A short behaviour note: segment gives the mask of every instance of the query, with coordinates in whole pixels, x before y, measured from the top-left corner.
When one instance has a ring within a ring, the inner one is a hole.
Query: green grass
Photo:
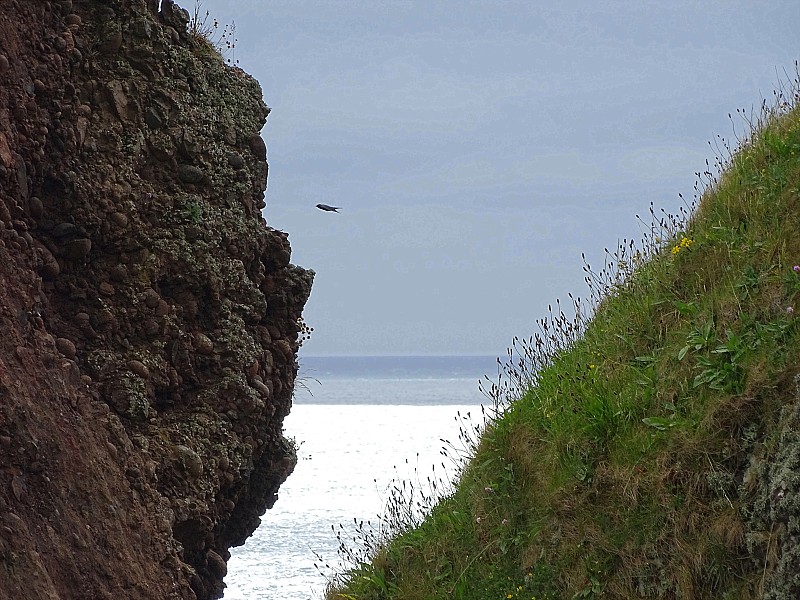
[[[469,458],[454,485],[427,495],[420,506],[426,518],[415,516],[407,492],[392,495],[382,527],[365,532],[366,548],[341,547],[352,568],[332,579],[327,598],[369,600],[626,598],[743,599],[792,596],[775,575],[780,569],[780,535],[765,514],[764,472],[781,449],[781,409],[797,401],[794,379],[800,364],[800,274],[792,268],[800,262],[800,117],[795,87],[750,122],[751,135],[732,153],[719,156],[720,177],[704,171],[697,207],[675,215],[654,212],[644,241],[623,244],[600,271],[585,269],[595,310],[590,320],[575,300],[575,314],[565,315],[559,304],[539,324],[539,334],[515,342],[503,380],[489,389],[500,409],[480,433],[464,428],[462,443]]]

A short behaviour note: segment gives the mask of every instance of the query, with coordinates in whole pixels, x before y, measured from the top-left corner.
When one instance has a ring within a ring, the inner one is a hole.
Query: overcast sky
[[[223,24],[236,22],[235,60],[260,81],[272,112],[263,133],[268,147],[270,170],[265,217],[270,225],[289,232],[295,263],[316,271],[315,285],[304,316],[315,332],[300,354],[503,354],[514,336],[528,336],[550,303],[570,292],[585,296],[581,252],[595,259],[620,238],[641,237],[635,215],[646,213],[650,202],[671,210],[679,205],[678,192],[691,199],[696,173],[712,155],[707,142],[719,134],[730,137],[729,111],[758,104],[793,67],[799,54],[800,8],[796,0],[763,2],[609,2],[313,0],[204,0],[202,7]],[[340,215],[314,208],[319,202],[342,207]]]

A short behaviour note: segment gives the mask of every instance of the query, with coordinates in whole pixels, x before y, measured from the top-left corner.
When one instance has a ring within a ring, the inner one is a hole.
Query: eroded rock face
[[[314,274],[291,264],[287,235],[268,227],[261,216],[267,174],[266,151],[259,134],[268,114],[257,82],[187,35],[182,9],[172,3],[137,0],[0,2],[0,179],[2,352],[0,364],[0,513],[16,515],[0,522],[0,590],[14,590],[13,597],[218,598],[222,593],[228,548],[246,541],[296,463],[293,446],[282,436],[282,420],[289,412],[297,365],[298,324]],[[65,501],[90,513],[64,522]],[[93,562],[67,567],[72,552]],[[34,575],[44,582],[34,593],[24,582]],[[98,575],[79,579],[79,566]],[[79,594],[67,580],[82,580]]]
[[[747,529],[747,545],[751,558],[764,574],[762,580],[764,600],[784,600],[800,597],[800,487],[800,374],[794,377],[794,394],[783,399],[780,418],[776,429],[778,433],[769,443],[755,443],[740,489]],[[788,384],[783,389],[792,389]]]

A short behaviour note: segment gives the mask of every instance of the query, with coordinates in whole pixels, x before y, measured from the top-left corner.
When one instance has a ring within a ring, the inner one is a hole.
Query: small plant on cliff
[[[298,349],[303,345],[305,341],[309,340],[314,330],[314,328],[308,325],[302,316],[297,319],[298,335],[297,345]]]
[[[202,221],[203,214],[203,210],[202,205],[196,201],[192,201],[187,204],[186,209],[186,215],[193,225],[199,225]]]
[[[239,62],[235,55],[235,51],[238,40],[236,36],[236,25],[233,21],[229,24],[221,25],[217,19],[211,17],[209,11],[202,8],[203,0],[195,0],[195,5],[190,17],[188,28],[189,35],[196,45],[207,52],[215,54],[223,58],[228,65],[238,66]]]

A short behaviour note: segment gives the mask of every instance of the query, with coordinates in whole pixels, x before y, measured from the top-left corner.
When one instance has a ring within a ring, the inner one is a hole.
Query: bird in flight
[[[317,208],[324,211],[333,212],[338,212],[341,207],[336,207],[321,203],[316,205]]]

